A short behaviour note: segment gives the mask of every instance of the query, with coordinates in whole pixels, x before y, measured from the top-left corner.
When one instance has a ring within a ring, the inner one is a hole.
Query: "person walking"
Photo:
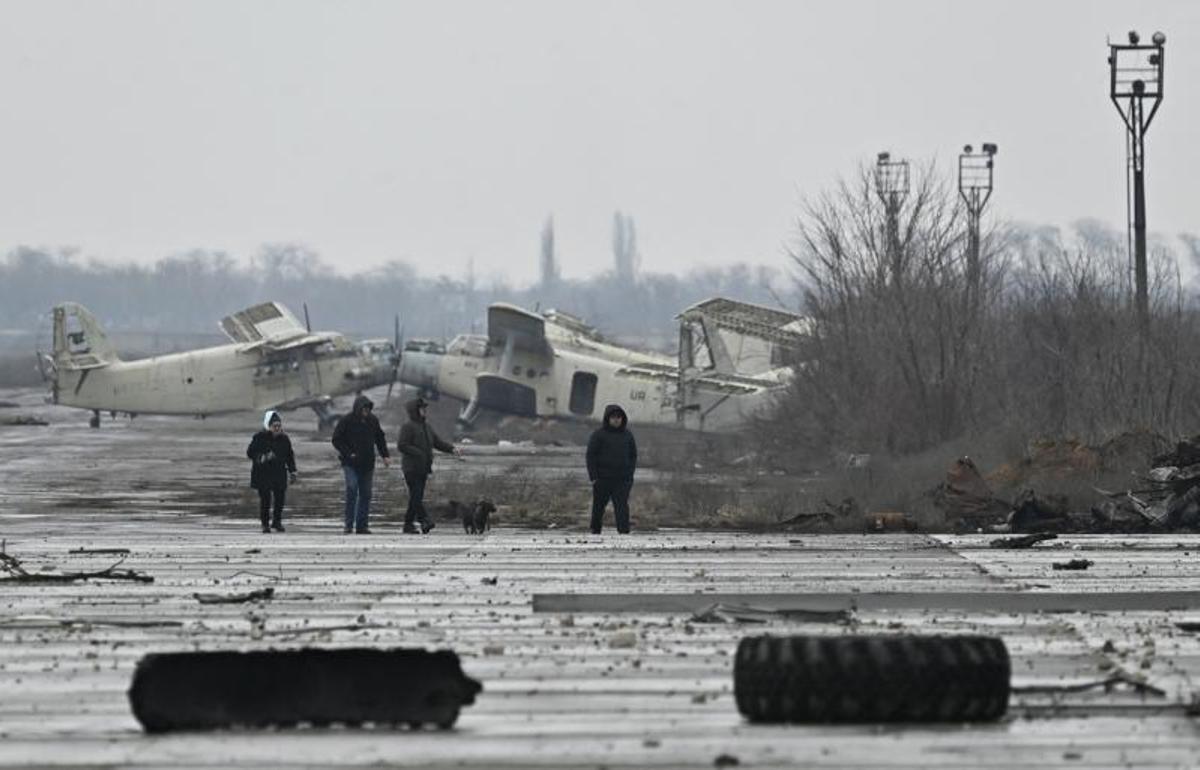
[[[378,420],[373,413],[373,402],[364,395],[359,395],[353,402],[352,410],[338,421],[333,433],[331,442],[339,454],[345,480],[344,533],[370,534],[369,517],[374,472],[377,450],[385,466],[390,466],[390,456],[387,448],[385,435]]]
[[[628,428],[628,419],[624,410],[618,404],[609,404],[604,411],[601,426],[593,432],[588,443],[586,454],[587,472],[592,485],[593,499],[590,527],[592,534],[600,534],[604,512],[608,502],[612,500],[617,530],[621,534],[630,534],[629,496],[637,463],[637,447],[633,434]]]
[[[277,411],[269,410],[263,416],[263,429],[255,433],[246,451],[247,456],[252,462],[250,486],[258,491],[260,503],[260,516],[263,533],[270,533],[272,529],[279,532],[285,531],[282,521],[282,513],[289,481],[295,482],[297,470],[293,451],[289,437],[283,432],[281,418]]]
[[[432,471],[434,450],[457,455],[462,454],[457,447],[441,439],[429,424],[426,417],[427,402],[419,397],[405,403],[409,419],[402,427],[399,433],[397,448],[401,455],[402,468],[409,495],[409,502],[405,513],[404,534],[417,534],[416,522],[420,523],[420,534],[426,534],[436,525],[429,517],[423,503],[427,480]]]

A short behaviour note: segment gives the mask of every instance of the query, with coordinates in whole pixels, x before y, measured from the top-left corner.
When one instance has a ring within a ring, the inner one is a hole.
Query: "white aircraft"
[[[220,326],[232,342],[228,344],[130,361],[121,360],[94,316],[80,304],[67,302],[53,308],[53,354],[38,356],[55,403],[92,410],[91,427],[100,426],[100,412],[207,416],[225,412],[310,407],[317,413],[320,427],[328,427],[337,417],[332,410],[332,398],[384,382],[383,371],[397,369],[395,357],[373,357],[339,332],[311,332],[283,304],[271,302],[256,305],[222,319]]]
[[[680,314],[680,345],[677,357],[633,350],[605,342],[598,332],[578,318],[559,311],[536,313],[503,302],[489,306],[487,335],[458,335],[445,347],[427,340],[413,340],[404,346],[399,368],[399,381],[433,395],[443,394],[466,402],[459,419],[470,424],[481,407],[522,416],[594,420],[607,403],[621,403],[633,424],[657,424],[702,431],[727,432],[744,426],[786,387],[801,359],[809,321],[796,314],[722,298],[712,298],[688,308]]]

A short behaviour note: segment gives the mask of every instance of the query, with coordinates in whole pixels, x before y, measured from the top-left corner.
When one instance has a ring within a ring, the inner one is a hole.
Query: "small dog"
[[[472,505],[462,506],[462,519],[464,531],[470,534],[483,534],[486,530],[490,530],[490,524],[489,520],[490,514],[497,510],[495,505],[489,499],[482,498]]]

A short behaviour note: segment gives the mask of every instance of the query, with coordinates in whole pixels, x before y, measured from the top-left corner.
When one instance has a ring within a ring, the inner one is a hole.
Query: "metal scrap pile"
[[[1115,492],[1094,488],[1105,498],[1085,512],[1069,511],[1067,498],[1057,495],[1041,495],[1027,489],[1015,500],[1003,530],[1015,532],[1119,532],[1123,533],[1165,531],[1200,528],[1200,435],[1178,443],[1173,450],[1153,457],[1150,469],[1143,474],[1136,474],[1139,484],[1137,489]]]
[[[1140,479],[1143,485],[1139,490],[1120,493],[1106,493],[1107,500],[1093,511],[1105,517],[1131,514],[1143,520],[1149,528],[1174,530],[1200,527],[1200,434],[1178,443],[1172,451],[1154,457],[1151,469]]]

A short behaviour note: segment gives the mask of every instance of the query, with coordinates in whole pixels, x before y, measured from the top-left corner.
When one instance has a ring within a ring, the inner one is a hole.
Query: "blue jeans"
[[[345,492],[344,526],[347,530],[352,529],[359,531],[367,530],[372,492],[373,470],[360,470],[344,464]]]

